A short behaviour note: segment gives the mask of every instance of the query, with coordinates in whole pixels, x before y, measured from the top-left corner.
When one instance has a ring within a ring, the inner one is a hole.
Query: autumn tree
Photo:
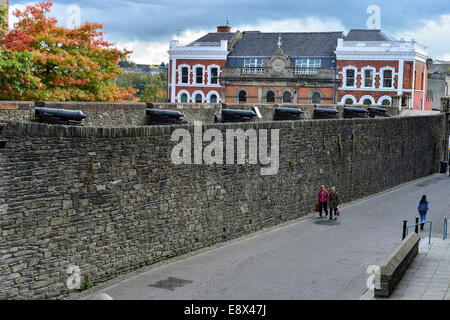
[[[126,59],[131,52],[126,50],[119,50],[103,39],[102,24],[87,22],[83,25],[72,29],[58,26],[55,18],[47,17],[53,4],[48,1],[29,6],[24,11],[16,10],[13,14],[19,19],[15,26],[0,39],[0,99],[14,100],[53,101],[119,101],[134,100],[135,89],[119,87],[113,82],[121,72],[117,63],[122,59]]]

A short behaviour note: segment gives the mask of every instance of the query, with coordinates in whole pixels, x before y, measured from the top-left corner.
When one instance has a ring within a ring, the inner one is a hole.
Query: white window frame
[[[244,68],[263,68],[267,60],[266,58],[244,58]]]
[[[365,95],[361,97],[359,101],[359,105],[364,105],[364,100],[368,99],[371,100],[372,104],[373,105],[377,105],[377,104],[375,100],[372,96],[368,95]]]
[[[183,89],[184,90],[180,90],[177,95],[177,99],[176,97],[178,103],[184,103],[181,100],[182,93],[183,94],[187,94],[187,102],[185,103],[189,103],[191,100],[191,99],[190,95],[188,91]]]
[[[362,86],[360,87],[367,89],[375,89],[376,76],[377,76],[376,68],[370,66],[366,66],[361,69],[362,81]],[[370,70],[373,72],[372,85],[373,86],[366,86],[366,73],[365,75],[366,70]]]
[[[206,99],[205,101],[205,96],[203,92],[204,91],[198,90],[197,90],[192,93],[191,98],[192,103],[197,103],[196,100],[197,93],[198,95],[199,93],[202,97],[202,102],[200,103],[205,103]]]
[[[318,59],[314,58],[313,59],[305,58],[298,58],[300,59],[295,59],[295,68],[321,68],[322,64],[322,59]]]
[[[387,66],[380,69],[380,77],[381,79],[380,88],[387,89],[393,89],[396,87],[394,86],[396,73],[395,72],[395,68]],[[384,71],[387,71],[385,70],[390,70],[392,74],[392,80],[391,87],[385,87],[384,84]]]
[[[348,99],[350,99],[354,102],[351,104],[355,105],[359,104],[358,103],[356,99],[353,95],[351,95],[347,94],[349,95],[344,95],[341,100],[341,103],[339,104],[347,104],[344,102]]]
[[[357,67],[353,66],[347,66],[343,68],[343,84],[342,88],[350,88],[352,89],[357,88],[357,79],[358,71]],[[347,86],[347,71],[349,70],[354,70],[354,85],[352,86]]]
[[[215,103],[220,103],[221,101],[221,100],[220,96],[218,92],[214,90],[207,92],[206,99],[207,103],[213,103],[209,100],[211,99],[211,95],[215,94],[217,98],[217,102]]]
[[[192,66],[192,70],[193,78],[192,85],[195,86],[204,86],[205,84],[205,80],[206,68],[204,65],[200,64],[195,64],[197,65]],[[202,70],[202,81],[201,83],[197,83],[197,68],[201,68]]]
[[[220,67],[221,66],[215,65],[209,65],[207,69],[208,81],[207,85],[216,86],[220,86],[220,83],[219,78],[222,71]],[[215,68],[217,69],[217,78],[218,80],[216,84],[214,84],[211,82],[212,78],[212,69]]]
[[[191,66],[186,64],[182,64],[178,66],[178,85],[190,85],[190,78],[191,70]],[[184,68],[185,66],[188,70],[188,81],[187,83],[183,83],[182,80],[182,68]]]
[[[379,98],[378,101],[378,105],[380,105],[381,106],[383,101],[385,100],[389,100],[390,102],[391,107],[392,105],[392,98],[389,96],[383,96]]]

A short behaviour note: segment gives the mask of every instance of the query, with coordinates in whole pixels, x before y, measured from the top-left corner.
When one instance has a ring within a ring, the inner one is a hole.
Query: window
[[[353,105],[353,100],[349,98],[348,97],[345,101],[345,104],[348,105]]]
[[[313,104],[320,104],[322,103],[321,94],[318,92],[314,92],[311,94],[310,103]]]
[[[369,99],[365,99],[363,103],[365,105],[372,105],[372,101]]]
[[[295,62],[295,67],[298,68],[320,68],[321,66],[321,59],[296,59]]]
[[[238,95],[238,102],[241,103],[246,103],[247,101],[247,93],[243,90],[241,90]]]
[[[346,70],[346,86],[349,87],[354,87],[355,85],[355,70],[353,69],[350,69]]]
[[[217,96],[214,94],[213,93],[210,97],[210,103],[217,103]]]
[[[285,91],[282,97],[282,103],[285,104],[291,104],[292,102],[292,96],[290,92],[286,91],[286,93]]]
[[[392,70],[384,70],[383,73],[383,87],[387,88],[391,88],[393,83],[392,80]]]
[[[197,94],[195,97],[195,102],[197,103],[201,103],[203,102],[203,98],[201,94]]]
[[[264,67],[264,65],[267,60],[268,59],[262,58],[248,58],[244,59],[244,67]]]
[[[272,91],[268,91],[266,97],[266,103],[275,103],[275,93]]]
[[[182,83],[188,83],[189,74],[188,74],[189,72],[187,67],[183,67],[182,70]]]
[[[373,70],[369,69],[365,69],[367,70],[364,70],[364,86],[369,88],[373,87],[374,74]]]
[[[382,101],[382,105],[385,106],[390,106],[391,104],[391,102],[387,99],[385,99]]]
[[[218,69],[216,68],[212,68],[211,71],[211,84],[218,84]]]
[[[187,103],[188,97],[186,93],[183,93],[181,96],[181,102],[183,103]]]
[[[203,82],[203,68],[199,67],[197,67],[196,70],[196,83],[198,84],[202,84]]]

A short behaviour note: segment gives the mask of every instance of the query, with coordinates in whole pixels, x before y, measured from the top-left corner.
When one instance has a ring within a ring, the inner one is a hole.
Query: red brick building
[[[230,32],[230,26],[219,26],[216,33],[210,33],[186,46],[180,46],[177,41],[171,41],[169,53],[169,101],[173,103],[214,103],[218,102],[260,104],[350,104],[391,105],[393,96],[402,96],[405,107],[422,110],[432,110],[432,101],[427,98],[427,63],[429,59],[426,53],[426,47],[414,41],[397,40],[378,30],[352,30],[346,35],[342,32],[288,33],[263,33],[258,31]]]
[[[212,103],[221,102],[221,86],[219,80],[222,71],[226,64],[228,54],[233,44],[237,42],[241,36],[240,32],[231,33],[229,26],[219,26],[216,33],[210,33],[190,44],[186,46],[180,46],[176,40],[170,42],[169,57],[169,70],[168,83],[169,101],[173,103]]]
[[[427,62],[429,58],[426,53],[426,47],[414,41],[397,40],[385,34],[379,30],[351,30],[345,38],[339,40],[335,51],[341,84],[338,90],[338,100],[340,104],[352,104],[391,105],[393,96],[406,96],[411,98],[405,100],[408,108],[420,110],[432,110],[431,101],[426,99],[427,87]]]

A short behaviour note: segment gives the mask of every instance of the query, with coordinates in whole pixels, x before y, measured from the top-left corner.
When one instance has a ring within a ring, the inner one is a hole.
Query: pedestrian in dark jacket
[[[424,223],[426,220],[426,216],[427,212],[429,209],[429,201],[426,200],[426,195],[423,195],[417,206],[420,216],[420,227],[422,231],[424,227]]]
[[[339,203],[339,196],[335,189],[335,187],[332,187],[331,191],[329,194],[328,205],[330,212],[330,220],[334,219],[333,218],[333,212],[334,210],[335,218],[334,218],[336,221],[337,217],[337,213],[336,213]]]
[[[324,184],[323,186],[322,184],[321,189],[318,194],[319,212],[320,217],[322,220],[322,209],[323,211],[324,209],[326,217],[328,215],[328,211],[327,206],[329,195],[328,191],[326,190]]]

